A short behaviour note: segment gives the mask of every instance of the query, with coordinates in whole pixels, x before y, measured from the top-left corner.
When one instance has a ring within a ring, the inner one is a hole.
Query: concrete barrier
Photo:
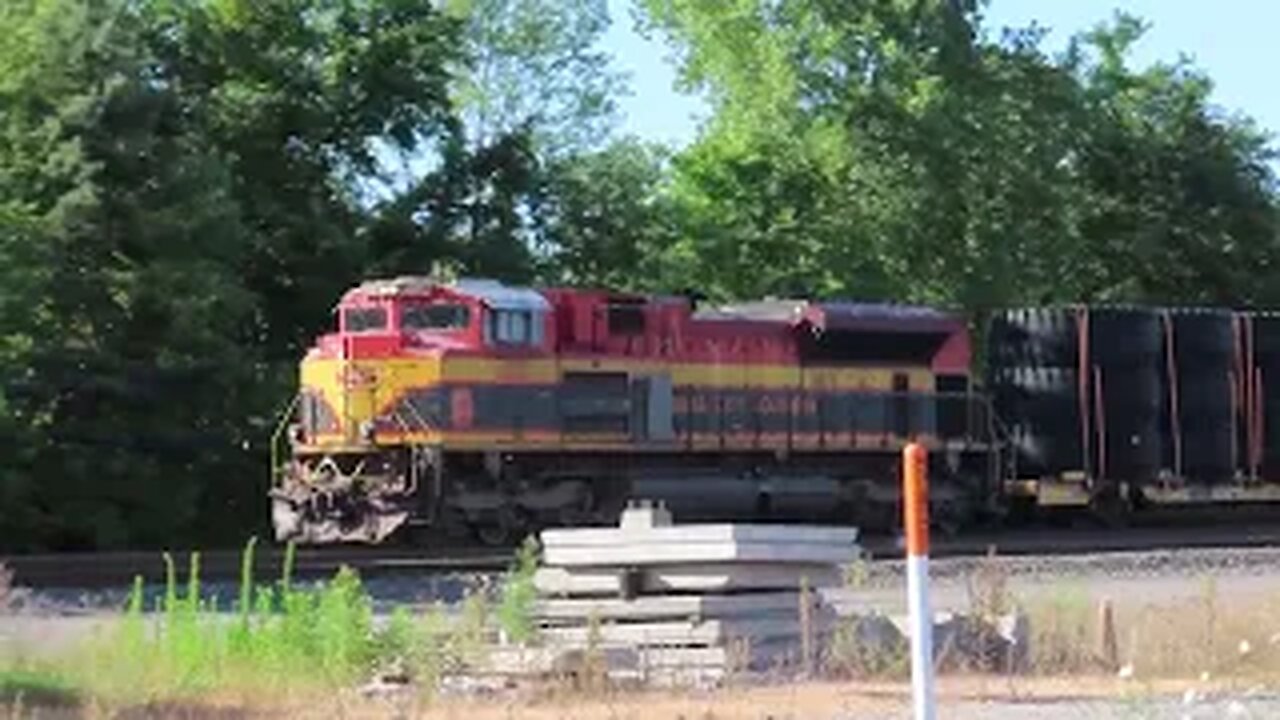
[[[856,528],[741,524],[676,524],[664,507],[645,504],[627,509],[618,528],[556,529],[541,533],[542,564],[535,576],[539,646],[498,648],[491,662],[491,671],[518,674],[564,673],[565,668],[592,658],[612,678],[671,684],[714,682],[740,672],[812,671],[814,660],[835,629],[837,616],[817,590],[839,586],[842,565],[859,557]]]

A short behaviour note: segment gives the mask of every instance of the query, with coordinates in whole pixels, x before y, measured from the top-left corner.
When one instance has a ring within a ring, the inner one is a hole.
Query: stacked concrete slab
[[[809,669],[835,624],[835,613],[823,603],[821,589],[840,585],[842,566],[857,557],[856,528],[735,524],[676,525],[664,507],[644,504],[627,509],[618,528],[549,530],[542,533],[543,565],[536,575],[542,663],[562,663],[564,657],[599,651],[612,675],[634,675],[646,681],[675,683],[713,681],[732,673]]]

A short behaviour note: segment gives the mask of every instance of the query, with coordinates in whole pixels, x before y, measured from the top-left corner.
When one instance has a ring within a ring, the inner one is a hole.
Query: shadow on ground
[[[103,708],[89,703],[74,689],[49,676],[37,673],[11,672],[0,674],[0,717],[21,720],[36,718],[43,720],[153,720],[166,719],[205,720],[246,720],[256,716],[248,710],[212,706],[194,702],[168,701],[156,701],[114,709]]]

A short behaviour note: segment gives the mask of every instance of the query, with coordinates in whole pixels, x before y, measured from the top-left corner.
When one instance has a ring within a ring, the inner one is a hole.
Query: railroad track
[[[1058,556],[1189,549],[1280,547],[1280,516],[1273,512],[1236,515],[1227,523],[1220,514],[1149,516],[1141,526],[1111,529],[1041,525],[1019,529],[969,533],[951,538],[936,538],[930,552],[936,558],[980,556],[992,551],[1001,556]],[[334,547],[297,549],[293,576],[306,579],[330,576],[345,564],[365,577],[394,575],[500,571],[511,565],[512,550],[440,545],[424,548],[376,547],[368,548]],[[47,554],[0,557],[0,561],[14,574],[13,584],[33,588],[93,588],[126,586],[139,574],[148,582],[163,582],[166,573],[162,552],[102,553]],[[241,551],[218,550],[200,553],[200,575],[207,581],[233,581],[241,575]],[[255,552],[254,575],[258,581],[281,577],[284,555],[282,546],[259,546]],[[902,549],[896,536],[874,535],[861,538],[862,549],[873,559],[901,559]],[[186,579],[190,552],[177,550],[172,553],[180,583]]]
[[[510,552],[471,548],[436,549],[338,548],[309,548],[296,550],[292,576],[302,579],[331,576],[343,566],[351,567],[364,576],[400,573],[425,573],[459,571],[495,571],[505,568],[513,558]],[[87,588],[126,586],[138,575],[146,582],[163,582],[166,568],[162,552],[113,552],[108,553],[39,554],[2,557],[0,561],[13,573],[13,584],[33,588],[76,587]],[[240,578],[242,555],[240,550],[216,550],[199,553],[200,576],[207,581],[226,581]],[[269,546],[256,548],[253,569],[257,581],[281,577],[285,553],[282,547]],[[179,582],[184,582],[188,574],[191,552],[176,550],[171,553]]]
[[[1186,549],[1233,548],[1280,546],[1280,525],[1253,525],[1226,529],[1198,529],[1192,532],[1168,528],[1146,528],[1084,532],[1058,529],[1046,529],[977,534],[932,542],[931,556],[940,558],[978,556],[991,552],[1003,556],[1057,556]],[[863,549],[874,559],[901,558],[902,552],[896,537],[870,537],[863,540]]]

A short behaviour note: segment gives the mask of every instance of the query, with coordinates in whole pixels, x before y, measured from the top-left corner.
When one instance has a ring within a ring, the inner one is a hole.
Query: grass
[[[217,599],[201,600],[199,554],[191,554],[185,587],[180,591],[174,560],[166,554],[166,590],[154,613],[144,613],[141,577],[137,578],[122,620],[61,664],[60,672],[95,696],[117,698],[140,692],[148,698],[182,697],[234,687],[263,691],[350,684],[367,675],[395,627],[375,633],[372,627],[372,606],[356,574],[345,567],[330,581],[313,590],[299,590],[290,583],[291,557],[278,584],[254,585],[252,571],[254,544],[250,542],[243,555],[242,584],[236,606],[222,608]]]
[[[235,601],[222,605],[217,598],[201,599],[200,554],[191,554],[182,583],[173,557],[164,554],[166,585],[154,608],[145,608],[142,577],[136,578],[123,614],[69,653],[40,660],[9,658],[7,667],[0,666],[0,703],[12,704],[19,698],[86,698],[111,703],[155,702],[227,695],[277,697],[352,688],[378,675],[399,676],[427,696],[443,674],[459,671],[481,660],[491,641],[494,616],[481,592],[473,592],[465,599],[460,617],[451,620],[439,605],[417,613],[401,606],[385,622],[375,625],[371,601],[356,572],[344,567],[328,581],[306,589],[292,583],[294,548],[288,547],[281,577],[273,583],[255,584],[253,570],[256,541],[250,540],[243,552],[240,584]],[[536,548],[527,545],[504,587],[496,619],[513,641],[532,640],[532,574],[536,566]]]
[[[1059,582],[1026,598],[1009,597],[1006,601],[1030,618],[1031,673],[1042,676],[1075,676],[1114,673],[1140,680],[1214,678],[1252,684],[1261,682],[1273,685],[1280,676],[1280,592],[1256,593],[1235,597],[1222,598],[1212,577],[1187,580],[1199,583],[1199,592],[1175,597],[1108,597],[1095,593],[1084,581]],[[1120,668],[1110,668],[1107,661],[1107,639],[1102,630],[1102,606],[1105,601],[1113,609],[1115,645]]]
[[[26,704],[45,707],[54,706],[77,706],[80,702],[80,692],[65,679],[55,674],[32,670],[15,669],[0,672],[0,704],[19,706]]]
[[[533,619],[537,595],[534,578],[537,569],[538,549],[535,539],[530,538],[521,547],[517,553],[516,563],[503,589],[502,600],[497,610],[497,618],[503,633],[509,641],[522,644],[531,642],[536,639],[536,624]]]
[[[1108,677],[1142,682],[1199,680],[1206,677],[1231,684],[1276,686],[1280,680],[1280,587],[1250,586],[1250,592],[1223,592],[1213,577],[1189,577],[1172,596],[1159,590],[1126,593],[1125,584],[1085,579],[1062,579],[1040,587],[1014,586],[1003,563],[992,554],[977,563],[971,574],[960,583],[967,596],[967,615],[991,621],[1016,611],[1028,618],[1028,650],[1023,677]],[[837,626],[825,659],[825,673],[830,677],[897,682],[909,677],[907,643],[888,643],[875,631],[860,637],[855,623],[844,619]],[[845,569],[846,588],[854,591],[865,589],[867,570],[858,564]],[[1111,609],[1113,633],[1103,633],[1102,606],[1105,601]]]
[[[12,587],[13,574],[4,563],[0,563],[0,609],[6,608],[11,600],[13,585]]]
[[[1098,633],[1095,614],[1095,601],[1082,584],[1059,583],[1043,596],[1021,604],[1019,609],[1029,615],[1031,631],[1031,666],[1036,673],[1049,675],[1100,671],[1094,640]]]
[[[141,577],[136,579],[126,610],[108,628],[68,654],[45,660],[14,660],[0,668],[0,706],[109,706],[226,702],[242,707],[305,707],[308,698],[338,698],[377,675],[413,679],[411,695],[422,709],[439,700],[432,695],[440,680],[481,663],[494,643],[537,644],[535,575],[538,547],[527,542],[497,593],[473,592],[450,614],[440,604],[416,611],[402,606],[376,623],[369,596],[357,575],[345,567],[325,583],[304,587],[293,583],[293,548],[289,548],[280,578],[257,584],[253,574],[255,543],[250,541],[243,552],[240,586],[228,603],[201,595],[200,554],[190,556],[184,566],[164,555],[166,583],[154,606],[146,608]],[[1063,581],[1029,597],[1017,597],[995,557],[981,563],[968,584],[970,612],[990,618],[1015,609],[1031,618],[1031,674],[1018,682],[1023,689],[1056,678],[1102,677],[1139,692],[1156,683],[1174,679],[1241,686],[1273,682],[1280,674],[1280,595],[1224,596],[1211,579],[1201,580],[1198,593],[1178,598],[1123,598],[1114,605],[1118,659],[1138,682],[1124,680],[1098,662],[1098,602],[1090,585]],[[906,644],[870,652],[848,625],[843,625],[822,659],[817,675],[847,679],[858,687],[877,682],[899,687],[909,674]],[[610,695],[596,641],[579,671],[542,690],[585,701]],[[852,589],[866,583],[867,567],[851,566],[845,580]],[[599,622],[592,620],[593,637],[599,634]]]

